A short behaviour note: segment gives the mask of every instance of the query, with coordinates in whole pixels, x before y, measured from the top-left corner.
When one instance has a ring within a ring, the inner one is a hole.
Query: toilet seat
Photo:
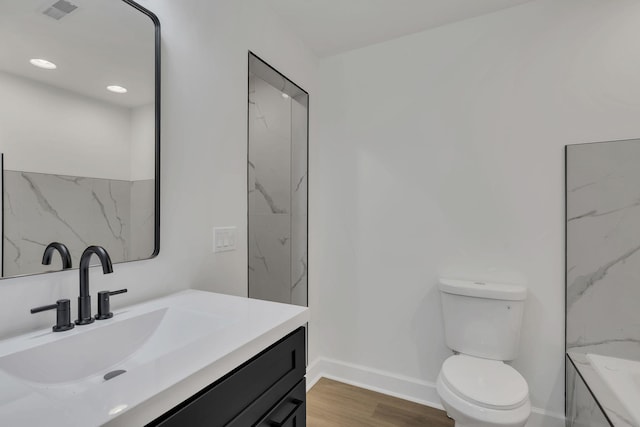
[[[506,410],[518,408],[528,402],[528,386],[524,378],[514,368],[499,361],[464,355],[454,355],[445,360],[440,373],[440,378],[449,390],[465,401],[483,408],[498,410]]]
[[[455,425],[459,427],[463,426],[467,427],[471,426],[476,427],[524,427],[531,413],[531,405],[528,399],[519,407],[514,409],[491,409],[480,406],[460,397],[457,393],[453,392],[444,382],[440,373],[437,382],[437,391],[443,406],[449,417],[455,420]]]

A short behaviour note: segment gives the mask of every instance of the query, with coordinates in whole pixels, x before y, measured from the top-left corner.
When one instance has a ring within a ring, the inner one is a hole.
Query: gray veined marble
[[[569,427],[608,427],[611,425],[600,408],[595,398],[591,393],[573,365],[568,359],[566,376],[567,386],[566,425]]]
[[[640,299],[640,169],[637,165],[640,158],[640,140],[568,146],[567,153],[567,351],[600,354],[634,360],[640,360],[640,311],[637,306]]]
[[[259,182],[257,178],[254,182],[254,187],[260,194],[266,203],[268,204],[269,208],[273,214],[286,214],[287,210],[283,208],[278,207],[271,196],[269,194],[266,188]]]
[[[639,427],[632,420],[627,411],[611,390],[602,379],[589,361],[585,354],[571,351],[567,356],[567,370],[566,374],[567,386],[567,401],[566,405],[567,413],[567,425],[573,427],[593,427],[604,426],[627,427]]]
[[[130,212],[131,232],[129,238],[129,257],[136,260],[150,257],[155,248],[155,180],[139,180],[131,182],[130,197]]]
[[[600,212],[596,210],[592,210],[588,212],[578,215],[574,217],[570,217],[567,221],[569,222],[589,217],[598,217],[608,215],[628,209],[640,206],[640,200],[638,200],[629,205],[611,209],[611,210]]]
[[[303,305],[307,304],[307,108],[291,97],[285,97],[280,90],[258,77],[251,75],[249,83],[249,145],[248,162],[249,232],[249,297]]]
[[[249,241],[249,273],[250,297],[281,302],[291,302],[291,285],[290,281],[291,271],[290,245],[289,240],[290,228],[289,215],[250,214],[249,219],[251,225]],[[280,243],[286,237],[285,244]]]
[[[291,148],[292,169],[291,192],[291,230],[292,236],[291,249],[292,267],[291,302],[300,305],[307,305],[307,289],[307,262],[308,218],[307,214],[308,204],[308,197],[307,193],[308,187],[307,165],[308,151],[307,137],[308,133],[307,108],[294,100],[291,104],[292,125],[291,134],[292,141]]]
[[[114,263],[149,257],[154,250],[154,180],[126,181],[58,175],[6,170],[4,174],[4,232],[3,275],[8,276],[30,274],[59,269],[59,260],[55,257],[52,266],[41,266],[42,253],[49,242],[58,241],[67,245],[71,253],[74,266],[78,265],[81,253],[88,246],[94,244],[105,246]]]
[[[566,347],[572,363],[567,364],[567,420],[569,426],[633,426],[623,408],[589,363],[586,354],[596,354],[632,360],[640,360],[640,311],[637,306],[640,301],[640,169],[638,165],[640,157],[640,139],[602,143],[567,146],[566,228],[567,238],[567,298]]]
[[[618,264],[623,263],[629,258],[634,255],[640,250],[640,246],[631,249],[614,259],[605,263],[596,270],[586,275],[577,277],[568,285],[567,300],[567,306],[570,307],[582,297],[586,291],[606,277],[608,271],[612,268],[616,267]]]
[[[249,188],[257,190],[251,193],[249,199],[249,211],[256,214],[267,213],[277,214],[288,213],[291,202],[290,188],[291,184],[291,128],[290,99],[285,99],[281,96],[281,92],[259,79],[253,78],[254,91],[251,95],[251,104],[249,110],[249,136],[250,142],[249,153],[250,177]]]

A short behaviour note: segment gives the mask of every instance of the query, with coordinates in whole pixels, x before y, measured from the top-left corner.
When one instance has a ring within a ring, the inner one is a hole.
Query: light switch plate
[[[237,234],[237,227],[233,226],[227,227],[213,227],[213,251],[217,253],[217,252],[221,252],[230,251],[236,250]]]

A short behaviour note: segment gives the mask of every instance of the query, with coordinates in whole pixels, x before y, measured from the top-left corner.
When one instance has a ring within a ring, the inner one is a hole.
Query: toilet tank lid
[[[518,301],[526,299],[527,289],[524,285],[492,283],[490,282],[464,280],[441,278],[439,282],[439,288],[441,292],[457,295],[491,299]]]

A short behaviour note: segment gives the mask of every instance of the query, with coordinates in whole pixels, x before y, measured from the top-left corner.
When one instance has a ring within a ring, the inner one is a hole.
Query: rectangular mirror
[[[146,259],[156,255],[159,249],[159,23],[154,15],[134,2],[126,0],[0,0],[0,37],[3,41],[0,57],[0,150],[2,154],[2,235],[1,272],[3,278],[60,270],[62,263],[56,254],[51,265],[42,265],[43,251],[50,242],[60,242],[68,247],[75,268],[84,249],[90,245],[101,245],[108,251],[114,263]]]

